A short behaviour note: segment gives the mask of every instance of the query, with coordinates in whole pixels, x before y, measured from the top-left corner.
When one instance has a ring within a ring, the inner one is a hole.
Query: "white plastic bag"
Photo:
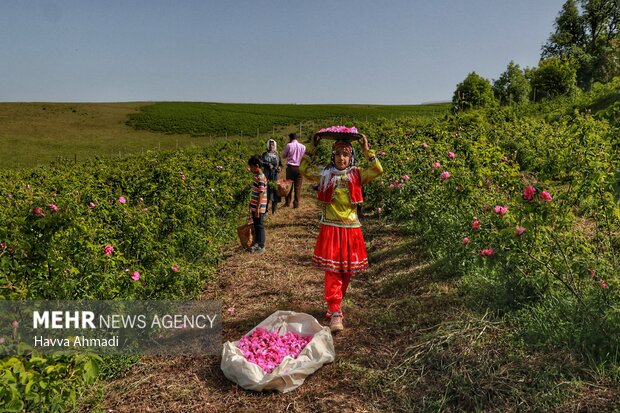
[[[291,332],[304,336],[314,335],[313,337],[296,358],[287,355],[282,361],[269,375],[258,365],[248,361],[237,346],[238,341],[224,343],[222,354],[221,369],[226,377],[245,389],[254,391],[275,390],[285,393],[293,390],[303,384],[305,378],[316,371],[324,364],[335,361],[335,351],[331,334],[329,327],[322,327],[315,318],[307,314],[290,311],[276,311],[246,334],[250,336],[259,326],[269,331],[276,331],[281,335]]]

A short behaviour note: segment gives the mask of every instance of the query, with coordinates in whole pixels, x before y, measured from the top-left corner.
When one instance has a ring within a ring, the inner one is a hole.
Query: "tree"
[[[577,81],[579,86],[584,89],[589,90],[594,82],[607,82],[620,73],[620,51],[618,47],[620,15],[620,1],[614,0],[567,0],[555,21],[555,32],[551,34],[543,48],[541,57],[545,59],[550,57],[569,58],[577,64]]]
[[[512,61],[508,64],[506,71],[502,73],[498,79],[494,81],[493,86],[494,94],[501,104],[508,104],[528,102],[531,89],[530,84],[523,70]]]
[[[474,72],[470,72],[463,82],[458,84],[453,97],[453,103],[460,109],[466,109],[476,107],[483,107],[495,104],[496,102],[491,85],[489,80],[483,78]]]
[[[586,45],[586,41],[585,20],[580,14],[575,0],[568,0],[563,6],[562,10],[556,19],[555,24],[555,32],[551,34],[548,41],[543,47],[542,58],[557,57],[570,57],[574,46],[584,49]]]
[[[576,90],[576,67],[574,62],[568,59],[562,59],[553,57],[540,61],[538,68],[531,69],[527,73],[529,77],[532,90],[532,100],[538,102],[546,98],[551,98],[562,95],[572,95]]]
[[[589,90],[595,81],[602,82],[607,82],[620,73],[620,63],[618,60],[618,50],[617,45],[619,36],[618,25],[620,21],[620,3],[616,0],[581,0],[584,19],[586,24],[587,42],[586,52],[590,55],[589,66],[586,66],[587,72],[591,75],[586,80],[585,88]],[[580,76],[580,84],[584,83]]]

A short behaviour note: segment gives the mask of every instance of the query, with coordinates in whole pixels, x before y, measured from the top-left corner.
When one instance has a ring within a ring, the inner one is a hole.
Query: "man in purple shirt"
[[[286,159],[286,180],[292,180],[294,184],[292,189],[286,197],[284,207],[290,206],[290,202],[294,190],[294,195],[293,208],[298,208],[301,191],[302,180],[302,176],[299,170],[299,166],[306,149],[304,145],[298,142],[298,135],[295,133],[290,133],[289,138],[290,142],[286,145],[281,157]]]

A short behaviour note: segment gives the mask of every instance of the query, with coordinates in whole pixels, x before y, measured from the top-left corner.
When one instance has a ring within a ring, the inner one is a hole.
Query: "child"
[[[248,161],[249,169],[254,175],[251,194],[250,209],[250,216],[252,217],[255,233],[255,242],[248,250],[253,253],[263,253],[265,250],[265,239],[264,216],[266,212],[267,204],[267,181],[262,169],[262,163],[261,158],[257,155],[253,155]]]
[[[321,170],[312,165],[313,156],[320,139],[316,133],[313,138],[314,146],[307,151],[301,162],[300,171],[309,180],[319,182],[318,193],[318,200],[322,207],[322,213],[320,230],[312,259],[315,266],[325,271],[324,295],[328,305],[327,316],[330,320],[330,328],[332,332],[343,331],[343,314],[341,305],[352,275],[364,271],[368,266],[367,255],[356,206],[363,202],[362,193],[362,186],[383,174],[383,169],[370,148],[366,136],[362,135],[363,153],[370,163],[365,170],[354,166],[352,145],[345,141],[336,141],[332,147],[332,159],[330,164]]]

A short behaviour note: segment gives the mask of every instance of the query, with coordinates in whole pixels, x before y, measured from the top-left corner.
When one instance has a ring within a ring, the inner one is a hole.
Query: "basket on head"
[[[342,141],[351,142],[356,141],[362,139],[362,135],[358,133],[357,128],[353,127],[339,126],[333,126],[319,130],[315,135],[322,139],[338,140]]]

